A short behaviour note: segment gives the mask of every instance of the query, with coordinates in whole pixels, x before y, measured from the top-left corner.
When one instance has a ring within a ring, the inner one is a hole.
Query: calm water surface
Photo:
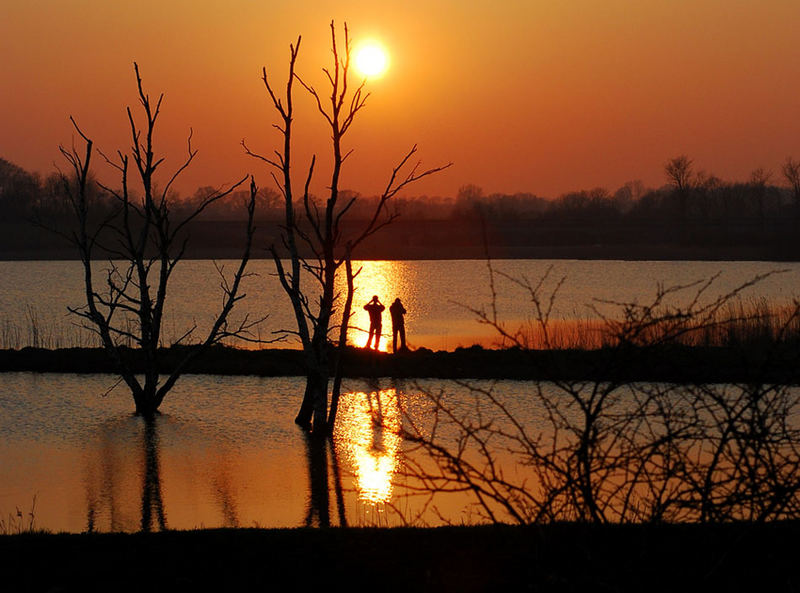
[[[512,520],[500,503],[487,502],[486,510],[448,471],[452,458],[438,455],[445,450],[463,459],[468,472],[498,477],[536,497],[543,478],[524,443],[539,443],[545,452],[573,446],[583,422],[577,405],[567,393],[574,387],[592,393],[593,383],[570,386],[522,381],[472,382],[365,380],[346,380],[332,446],[325,439],[310,439],[292,423],[303,389],[302,379],[186,375],[166,398],[162,414],[150,423],[133,416],[131,398],[123,389],[114,389],[114,375],[1,373],[0,384],[0,532],[8,531],[19,508],[24,519],[32,508],[36,527],[56,531],[126,531],[223,527],[376,526],[470,524],[489,521],[488,508],[501,520]],[[711,423],[706,441],[688,440],[676,446],[701,463],[716,434],[712,418],[741,405],[746,394],[739,385],[710,385],[680,397],[686,387],[644,383],[621,385],[605,404],[604,419],[612,424],[653,395],[652,412],[670,400],[680,406],[667,413],[680,416],[681,407],[700,393],[715,393],[698,412]],[[795,428],[800,421],[798,389],[788,387],[772,394],[787,406],[780,423],[766,422],[777,443],[771,450],[787,472],[786,483],[795,483],[797,436],[781,436],[782,421]],[[659,436],[660,417],[652,416],[651,422],[630,424],[631,438],[640,443]],[[436,435],[436,461],[403,434],[415,426],[423,436]],[[742,459],[734,448],[720,463],[738,466]],[[444,412],[436,419],[431,398],[442,398]],[[447,420],[450,414],[470,426],[462,430]],[[613,515],[625,501],[617,499],[606,510]],[[613,446],[614,434],[604,437],[602,448]],[[713,407],[723,399],[735,407]],[[466,432],[479,435],[476,441],[465,439]],[[645,496],[652,491],[645,485],[638,494]],[[631,475],[626,465],[617,476]],[[491,427],[491,436],[476,427]],[[747,501],[740,510],[747,517]],[[523,505],[523,516],[533,510]]]
[[[133,416],[130,397],[111,375],[0,373],[0,517],[30,510],[34,496],[36,525],[55,531],[135,531],[142,529],[236,526],[290,527],[310,524],[397,525],[410,521],[432,524],[472,520],[465,498],[451,497],[445,505],[428,510],[403,479],[402,464],[409,445],[398,436],[403,410],[424,419],[427,405],[422,391],[440,389],[440,382],[347,381],[332,451],[308,441],[292,422],[305,384],[301,378],[185,376],[168,396],[154,425]],[[783,269],[744,292],[743,298],[780,305],[800,296],[800,264],[753,262],[632,262],[515,260],[494,262],[494,269],[517,279],[539,280],[553,266],[542,288],[548,295],[563,277],[552,316],[563,320],[592,318],[591,306],[612,307],[599,301],[649,302],[658,287],[692,283],[720,274],[708,293],[708,299],[726,293],[757,275]],[[360,262],[355,326],[367,328],[366,312],[359,307],[377,293],[387,305],[397,296],[406,304],[410,346],[448,349],[477,342],[496,344],[496,333],[477,322],[473,310],[490,306],[492,299],[487,264],[479,261]],[[47,347],[93,344],[89,333],[77,326],[65,310],[81,303],[79,262],[0,262],[0,347],[20,347],[34,343]],[[167,342],[195,323],[202,329],[220,303],[219,278],[211,261],[186,261],[173,280],[166,323]],[[267,261],[255,261],[238,315],[269,316],[260,329],[263,338],[292,326],[286,301]],[[530,298],[518,285],[502,276],[495,276],[495,299],[499,318],[512,326],[531,318]],[[503,380],[493,385],[496,392],[508,400],[521,420],[535,426],[541,415],[527,403],[531,384]],[[469,390],[456,384],[445,387],[454,400],[473,401]],[[366,335],[356,330],[350,339],[363,345]]]
[[[707,293],[709,297],[724,294],[757,275],[779,270],[786,271],[767,278],[743,293],[744,300],[765,299],[778,306],[800,296],[800,264],[761,262],[650,262],[547,260],[501,260],[493,262],[495,270],[517,279],[527,279],[535,283],[552,267],[542,292],[548,296],[562,277],[552,316],[556,320],[582,320],[596,317],[592,304],[609,313],[615,308],[599,301],[646,302],[652,299],[659,284],[667,287],[692,283],[720,275]],[[483,261],[465,260],[436,261],[372,261],[355,263],[362,270],[356,281],[355,314],[350,340],[362,346],[366,341],[367,314],[361,307],[376,293],[387,306],[399,296],[407,308],[406,324],[410,346],[449,349],[478,343],[496,345],[496,332],[477,322],[473,309],[488,309],[492,300],[487,264]],[[80,262],[0,262],[0,347],[20,347],[37,342],[46,347],[94,344],[93,335],[75,325],[76,318],[67,313],[67,306],[80,306],[82,294]],[[212,261],[183,261],[172,280],[164,329],[165,339],[169,344],[196,323],[199,332],[208,327],[221,301],[219,278]],[[293,322],[287,299],[273,273],[273,263],[256,259],[249,269],[255,274],[245,282],[246,297],[236,307],[234,319],[249,314],[252,319],[268,316],[257,331],[260,338],[274,338],[281,329],[290,329]],[[495,294],[499,318],[512,328],[524,323],[533,315],[528,293],[502,275],[495,275]],[[234,270],[234,262],[221,262],[227,271]],[[107,264],[97,263],[99,279]],[[685,299],[694,292],[686,290],[681,295]],[[297,346],[290,338],[285,346]],[[388,331],[388,313],[383,327]]]
[[[401,470],[405,445],[400,437],[401,407],[413,416],[425,417],[426,403],[420,391],[438,389],[439,383],[371,382],[349,381],[342,401],[333,451],[309,441],[293,422],[304,384],[299,378],[185,376],[162,404],[162,413],[150,427],[133,415],[131,398],[122,387],[110,390],[117,380],[111,375],[83,375],[2,373],[0,379],[0,514],[4,518],[20,509],[27,514],[36,498],[34,513],[37,526],[54,531],[128,531],[229,526],[289,527],[325,524],[371,525],[440,524],[443,519],[433,512],[422,513],[422,502],[409,495]],[[535,411],[524,405],[526,382],[497,382],[494,388],[512,400],[521,418],[535,423]],[[438,507],[451,521],[462,522],[471,518],[466,499],[455,497]],[[452,395],[471,402],[468,390],[451,384]]]

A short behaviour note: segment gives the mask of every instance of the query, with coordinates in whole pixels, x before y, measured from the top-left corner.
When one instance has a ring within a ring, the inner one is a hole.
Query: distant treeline
[[[634,180],[613,191],[602,188],[571,192],[550,200],[530,193],[487,194],[477,185],[464,185],[454,197],[394,197],[389,211],[401,216],[366,245],[362,257],[410,258],[443,257],[481,257],[487,245],[493,257],[570,257],[770,259],[798,259],[800,254],[795,237],[800,229],[800,162],[789,159],[774,172],[756,169],[747,181],[727,181],[694,169],[691,159],[681,155],[665,163],[664,185],[651,189]],[[57,172],[41,177],[0,158],[0,219],[9,223],[34,219],[67,232],[73,219],[61,177]],[[209,246],[232,243],[219,237],[245,218],[244,189],[212,204],[198,218],[195,235],[204,256],[210,255]],[[278,242],[278,227],[284,216],[282,197],[270,188],[259,190],[257,213],[263,242]],[[349,220],[354,229],[373,212],[377,198],[350,193],[357,198],[350,210]],[[170,210],[179,217],[182,209],[188,212],[215,188],[201,187],[190,196],[174,195]],[[97,184],[93,184],[94,206],[98,221],[115,210],[115,201]],[[23,246],[8,245],[15,240],[7,236],[0,240],[0,251],[12,251],[17,258]]]

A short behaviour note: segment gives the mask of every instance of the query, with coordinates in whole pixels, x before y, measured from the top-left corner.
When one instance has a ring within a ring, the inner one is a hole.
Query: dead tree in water
[[[290,261],[287,269],[276,246],[270,248],[281,284],[290,299],[297,327],[296,333],[303,347],[307,377],[306,387],[300,410],[295,420],[298,425],[322,434],[327,433],[328,417],[327,395],[332,363],[329,342],[332,318],[341,298],[336,292],[336,279],[341,267],[363,241],[392,221],[397,215],[387,212],[387,202],[402,189],[422,178],[445,169],[448,165],[422,170],[419,163],[409,166],[416,151],[415,145],[394,168],[371,216],[362,229],[350,237],[345,237],[342,230],[343,219],[356,201],[356,197],[344,197],[340,191],[342,168],[351,151],[344,151],[343,139],[369,96],[365,91],[365,80],[352,91],[348,77],[351,57],[351,45],[347,26],[344,27],[344,49],[340,48],[333,21],[330,26],[333,57],[332,69],[323,69],[330,87],[330,96],[325,98],[312,86],[299,77],[295,69],[301,38],[290,47],[289,70],[285,97],[278,97],[268,77],[266,67],[262,71],[262,79],[280,121],[274,126],[282,135],[283,149],[268,157],[253,152],[242,142],[246,153],[261,160],[274,169],[272,175],[284,199],[285,217],[283,228],[283,245]],[[296,80],[312,96],[331,133],[332,169],[327,198],[322,205],[310,195],[309,188],[314,174],[315,158],[311,158],[302,192],[296,204],[291,172],[292,126],[294,120],[293,103],[293,84]],[[302,283],[302,273],[307,274],[319,292],[313,292]],[[301,256],[300,244],[312,257]],[[347,245],[347,255],[340,254]]]
[[[67,237],[78,247],[84,271],[85,305],[69,310],[84,320],[86,327],[96,332],[132,394],[137,413],[148,417],[153,415],[188,364],[204,350],[226,338],[235,336],[247,339],[250,329],[257,323],[246,316],[234,327],[228,327],[228,317],[236,303],[245,296],[240,290],[249,258],[254,228],[254,211],[257,188],[251,178],[244,251],[232,279],[227,279],[219,267],[223,297],[222,307],[208,332],[196,348],[190,349],[171,370],[163,383],[160,378],[159,348],[162,342],[162,324],[170,278],[187,247],[186,226],[206,208],[245,182],[246,177],[229,187],[208,196],[185,217],[177,221],[171,216],[169,195],[174,182],[198,154],[191,144],[191,132],[188,141],[188,155],[161,190],[156,190],[154,176],[165,158],[155,156],[153,144],[154,131],[162,104],[163,93],[154,104],[143,89],[138,65],[134,63],[139,99],[146,124],[138,126],[130,106],[127,111],[132,143],[130,155],[118,150],[115,161],[100,153],[121,176],[120,189],[101,186],[116,204],[116,212],[97,223],[91,220],[88,178],[94,145],[71,117],[74,128],[86,145],[82,155],[74,145],[71,149],[59,148],[72,170],[60,176],[78,227]],[[96,279],[94,266],[99,249],[108,257],[108,267],[101,280]],[[140,196],[134,196],[131,187],[131,168],[140,181]],[[192,336],[196,326],[188,329],[174,344],[179,344]],[[143,369],[138,368],[132,355],[141,355]],[[135,350],[125,348],[124,344],[133,344]]]

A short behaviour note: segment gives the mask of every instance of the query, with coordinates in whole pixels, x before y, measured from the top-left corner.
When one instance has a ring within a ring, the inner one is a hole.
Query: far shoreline
[[[576,247],[572,248],[532,249],[490,249],[489,255],[480,249],[438,250],[434,253],[411,250],[357,254],[353,261],[396,261],[401,262],[450,261],[525,260],[639,262],[718,262],[741,263],[755,262],[768,263],[800,263],[800,257],[778,255],[749,249],[733,250],[678,250],[658,247],[638,250],[634,253],[599,246],[592,248]],[[46,250],[34,252],[0,252],[0,262],[80,262],[80,257],[58,250]],[[207,260],[238,260],[242,252],[228,249],[217,250],[205,249],[194,249],[187,253],[183,259],[192,261]],[[252,255],[249,261],[273,261],[271,256]],[[103,258],[97,258],[97,262],[103,262]]]
[[[573,228],[522,220],[487,225],[486,235],[478,221],[429,220],[419,221],[400,218],[362,244],[353,259],[365,261],[393,261],[519,259],[634,261],[665,261],[800,262],[800,245],[792,235],[726,236],[725,240],[707,234],[705,227],[692,228],[690,233],[679,233],[672,226],[642,227],[634,235],[620,230],[599,228],[589,224]],[[63,238],[21,221],[0,221],[0,261],[80,261],[77,249]],[[242,222],[202,220],[193,225],[185,255],[185,259],[239,259],[242,253]],[[252,259],[272,259],[268,249],[273,244],[281,253],[281,225],[272,220],[256,221],[256,233],[253,239]],[[98,251],[95,258],[102,262],[104,254]]]

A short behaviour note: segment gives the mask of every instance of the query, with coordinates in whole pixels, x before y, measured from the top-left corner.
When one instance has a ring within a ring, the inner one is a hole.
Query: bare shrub
[[[771,384],[762,379],[771,361],[788,355],[800,315],[800,303],[776,316],[763,301],[745,307],[737,300],[743,291],[763,279],[760,275],[718,298],[707,294],[715,279],[673,287],[659,287],[654,299],[647,304],[613,303],[619,314],[605,317],[604,338],[608,351],[594,380],[562,380],[557,357],[531,357],[531,364],[540,364],[549,380],[530,383],[523,404],[535,410],[542,423],[534,426],[523,422],[513,403],[486,387],[471,385],[472,405],[456,404],[442,392],[425,392],[431,410],[422,417],[407,412],[404,430],[411,445],[404,470],[419,492],[425,492],[431,501],[450,493],[469,493],[480,521],[524,523],[571,521],[600,523],[671,522],[767,521],[800,517],[800,389],[789,384]],[[626,365],[647,355],[669,353],[660,346],[720,342],[766,343],[766,349],[749,385],[727,385],[636,382],[626,379]],[[542,345],[555,344],[549,317],[562,280],[551,280],[549,271],[536,282],[509,278],[529,296]],[[494,303],[487,309],[474,309],[478,319],[521,348],[529,348],[525,336],[506,328],[498,318]],[[687,292],[689,297],[676,304],[668,297]]]

